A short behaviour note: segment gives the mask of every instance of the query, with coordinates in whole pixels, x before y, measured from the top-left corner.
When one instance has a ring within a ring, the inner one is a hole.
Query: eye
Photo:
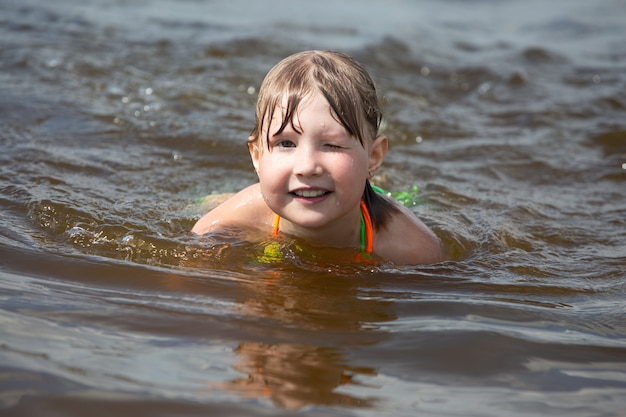
[[[296,147],[295,143],[293,141],[289,140],[279,140],[281,141],[277,141],[274,145],[275,147],[284,148],[292,148]]]
[[[334,144],[329,143],[324,145],[326,148],[334,150],[343,149],[343,147],[335,144]]]

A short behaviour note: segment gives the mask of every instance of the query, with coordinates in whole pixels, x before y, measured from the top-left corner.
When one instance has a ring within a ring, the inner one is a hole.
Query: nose
[[[319,153],[314,150],[307,147],[299,147],[294,163],[294,172],[296,176],[308,177],[320,175],[322,174],[323,170]]]

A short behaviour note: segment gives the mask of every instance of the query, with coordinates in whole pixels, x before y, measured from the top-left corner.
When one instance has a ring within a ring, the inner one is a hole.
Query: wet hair
[[[269,147],[270,135],[280,134],[290,124],[295,131],[301,132],[294,124],[293,118],[302,99],[315,89],[319,90],[329,103],[333,115],[349,134],[358,139],[362,146],[377,137],[382,119],[382,115],[374,82],[361,64],[346,54],[332,51],[305,51],[290,56],[282,60],[268,72],[261,85],[257,102],[255,126],[250,137],[250,144],[262,140],[263,126],[266,122],[268,127],[276,110],[286,100],[286,106],[281,124],[277,131],[272,133],[267,128],[265,140]],[[383,228],[391,212],[397,210],[393,203],[374,191],[367,179],[362,197],[369,210],[373,225],[377,229]]]

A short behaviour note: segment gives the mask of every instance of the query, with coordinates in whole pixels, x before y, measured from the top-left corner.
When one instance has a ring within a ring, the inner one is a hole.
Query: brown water
[[[3,0],[0,13],[0,414],[26,416],[168,416],[249,415],[366,416],[626,416],[626,189],[626,3],[620,0],[372,1],[261,2],[206,0],[69,1]],[[188,233],[203,209],[195,202],[208,193],[232,192],[256,180],[244,144],[252,125],[256,90],[266,71],[285,55],[311,48],[340,49],[364,62],[382,90],[391,149],[381,174],[381,185],[395,192],[421,188],[411,207],[447,243],[452,260],[435,266],[404,268],[347,265],[337,253],[287,245],[282,263],[260,263],[264,248],[224,236],[206,240]]]

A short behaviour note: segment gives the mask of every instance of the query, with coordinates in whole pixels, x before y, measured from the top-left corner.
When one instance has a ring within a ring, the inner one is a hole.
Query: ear
[[[379,135],[373,142],[370,147],[369,154],[369,159],[368,172],[373,173],[379,168],[383,161],[386,155],[388,148],[388,138],[384,135]]]
[[[259,164],[260,158],[262,151],[260,147],[259,141],[254,138],[251,135],[248,139],[248,146],[253,165],[258,176],[259,170]]]

